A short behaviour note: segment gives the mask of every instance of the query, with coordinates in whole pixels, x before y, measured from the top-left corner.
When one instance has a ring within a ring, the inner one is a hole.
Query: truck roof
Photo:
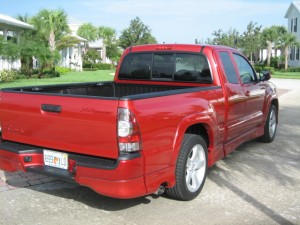
[[[197,52],[201,52],[204,48],[215,49],[224,49],[236,51],[237,50],[229,47],[217,45],[209,45],[189,44],[147,44],[149,45],[145,45],[133,46],[129,47],[124,51],[127,53],[135,52],[154,51],[180,51]]]

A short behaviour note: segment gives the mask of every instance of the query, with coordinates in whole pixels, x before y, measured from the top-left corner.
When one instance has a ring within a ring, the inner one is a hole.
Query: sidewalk
[[[21,188],[33,186],[41,184],[53,182],[58,180],[58,179],[38,174],[27,172],[29,173],[19,172],[5,172],[1,170],[0,171],[0,192],[12,190],[19,188]]]

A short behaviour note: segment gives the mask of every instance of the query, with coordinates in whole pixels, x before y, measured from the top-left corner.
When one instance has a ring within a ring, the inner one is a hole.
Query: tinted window
[[[176,54],[175,59],[176,64],[175,65],[175,69],[174,80],[179,81],[194,81],[207,83],[212,81],[211,74],[208,62],[205,56],[204,55],[182,54]]]
[[[152,62],[152,54],[132,54],[126,56],[123,61],[119,72],[119,78],[132,79],[150,79],[150,74]]]
[[[220,52],[219,54],[224,68],[225,70],[226,77],[228,82],[231,83],[235,84],[239,83],[238,80],[238,78],[233,64],[231,60],[230,56],[228,52]]]
[[[174,68],[173,65],[174,65],[173,60],[173,54],[155,54],[154,57],[153,64],[152,77],[155,78],[159,78],[172,79],[173,75]]]
[[[235,54],[234,53],[234,58],[240,74],[240,78],[242,83],[248,83],[255,82],[256,80],[256,76],[254,71],[251,66],[245,58],[239,55]]]
[[[199,54],[169,53],[139,53],[135,54],[130,54],[125,57],[122,63],[119,73],[119,78],[122,79],[158,79],[174,81],[211,83],[212,81],[211,73],[207,59],[204,55]]]

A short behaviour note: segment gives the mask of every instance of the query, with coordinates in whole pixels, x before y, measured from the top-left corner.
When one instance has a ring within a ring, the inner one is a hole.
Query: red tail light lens
[[[128,109],[124,108],[119,108],[118,111],[118,130],[117,128],[118,135],[119,151],[122,152],[134,152],[142,150],[141,137],[141,135],[139,127],[136,119],[133,114]]]

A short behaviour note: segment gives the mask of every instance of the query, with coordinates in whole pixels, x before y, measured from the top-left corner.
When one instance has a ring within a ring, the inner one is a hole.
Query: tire
[[[197,197],[201,191],[205,182],[207,171],[207,164],[208,159],[207,152],[207,147],[206,143],[202,137],[197,135],[189,134],[185,134],[179,154],[176,165],[176,169],[175,174],[176,178],[176,182],[175,186],[166,190],[166,194],[171,198],[179,200],[186,201],[191,200]]]
[[[275,137],[277,128],[277,117],[278,111],[275,105],[271,105],[269,110],[267,119],[265,124],[264,131],[264,135],[257,139],[261,142],[268,143],[269,143],[273,141]]]

